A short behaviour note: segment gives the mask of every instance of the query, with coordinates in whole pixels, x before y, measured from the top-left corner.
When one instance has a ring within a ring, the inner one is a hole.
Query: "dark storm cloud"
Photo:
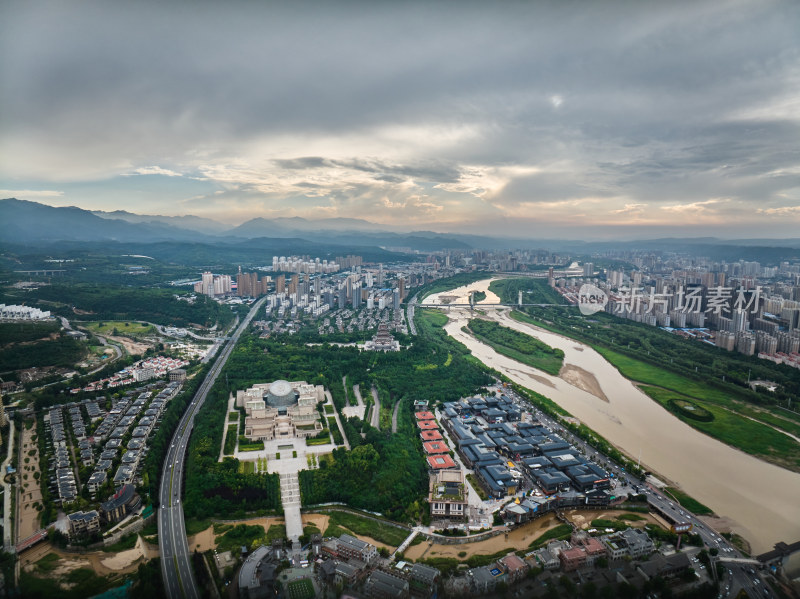
[[[6,2],[0,8],[0,184],[10,190],[18,179],[55,191],[58,181],[105,181],[113,193],[115,176],[160,169],[192,176],[223,188],[218,209],[245,207],[258,192],[277,209],[290,207],[288,199],[307,192],[323,209],[351,210],[361,217],[370,209],[390,220],[401,206],[452,205],[441,216],[477,221],[497,209],[513,219],[518,205],[603,197],[609,200],[587,209],[623,215],[628,205],[694,203],[722,197],[736,199],[736,216],[747,206],[790,204],[798,184],[800,124],[800,3],[780,1],[617,2],[450,3],[178,3]]]

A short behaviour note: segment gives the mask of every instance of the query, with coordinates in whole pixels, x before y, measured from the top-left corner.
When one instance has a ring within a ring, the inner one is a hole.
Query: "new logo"
[[[608,302],[608,296],[604,291],[592,284],[583,284],[580,289],[578,295],[578,306],[581,313],[587,317],[603,310]]]

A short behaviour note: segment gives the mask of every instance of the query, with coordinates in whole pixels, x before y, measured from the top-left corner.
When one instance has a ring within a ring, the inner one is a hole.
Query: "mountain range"
[[[29,245],[62,241],[109,241],[146,243],[166,241],[197,241],[221,243],[234,243],[254,238],[303,239],[319,244],[350,246],[411,248],[426,251],[453,249],[471,249],[471,244],[450,236],[429,232],[406,234],[383,230],[376,224],[360,219],[336,218],[309,220],[298,217],[269,219],[255,218],[233,228],[210,219],[193,216],[140,215],[124,211],[90,211],[75,207],[54,207],[35,202],[8,198],[0,201],[0,220],[4,224],[0,231],[0,242]]]
[[[626,249],[651,251],[688,252],[718,260],[752,259],[767,262],[776,260],[797,259],[800,255],[800,238],[786,239],[747,239],[725,240],[713,237],[644,239],[635,241],[593,242],[563,239],[515,239],[453,233],[446,234],[429,231],[404,231],[397,227],[390,227],[355,218],[328,218],[311,220],[297,217],[267,219],[258,217],[233,227],[209,219],[191,215],[181,216],[143,215],[120,210],[111,212],[90,211],[75,207],[54,207],[35,202],[11,198],[0,200],[0,242],[26,246],[40,246],[58,241],[73,242],[108,242],[137,243],[177,242],[236,245],[243,241],[264,238],[275,240],[277,246],[290,240],[314,245],[400,249],[427,252],[450,250],[536,248],[580,254]]]

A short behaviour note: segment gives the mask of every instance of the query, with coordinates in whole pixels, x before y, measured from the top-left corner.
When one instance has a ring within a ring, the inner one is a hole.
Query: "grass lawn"
[[[85,324],[86,328],[96,334],[105,335],[114,335],[114,329],[116,329],[118,335],[135,336],[146,336],[154,333],[155,329],[150,325],[132,321],[102,321],[98,322],[92,322]]]
[[[217,545],[217,551],[221,552],[234,549],[237,553],[241,546],[246,546],[251,549],[263,543],[269,544],[267,535],[264,530],[263,526],[255,525],[238,524],[234,526],[221,535],[214,538]]]
[[[709,515],[714,514],[712,510],[703,504],[678,489],[672,487],[668,487],[664,490],[675,499],[679,504],[687,509],[691,512],[697,515]]]
[[[210,520],[206,520],[186,519],[186,532],[187,536],[191,536],[199,533],[209,528],[212,524]]]
[[[239,435],[238,439],[239,445],[239,451],[243,452],[254,451],[259,451],[264,449],[264,442],[260,440],[256,441],[252,441],[248,439],[243,435]]]
[[[329,516],[328,528],[325,532],[325,536],[337,536],[345,532],[366,536],[393,547],[399,546],[410,533],[410,531],[398,528],[389,524],[367,519],[350,512],[331,511],[327,512]]]
[[[532,541],[528,549],[535,549],[545,545],[548,541],[556,539],[565,539],[570,537],[572,533],[572,527],[567,524],[560,524],[557,526],[544,533]]]
[[[270,543],[276,539],[285,539],[287,535],[286,534],[286,526],[282,524],[272,524],[267,531],[267,539]]]
[[[238,428],[236,424],[230,424],[227,429],[224,444],[223,451],[224,455],[233,456],[236,446]]]
[[[61,558],[56,553],[50,552],[42,558],[36,562],[36,570],[43,572],[50,572],[56,569]]]
[[[135,532],[125,536],[124,536],[116,543],[112,545],[103,547],[103,552],[115,553],[134,548],[137,542],[138,536]]]
[[[543,343],[530,335],[500,325],[494,322],[477,319],[471,319],[467,331],[483,342],[489,345],[499,353],[552,375],[557,376],[563,364],[564,353]]]
[[[675,415],[691,426],[725,443],[738,448],[747,453],[793,469],[800,468],[800,446],[791,438],[762,423],[753,421],[713,403],[705,403],[693,398],[683,397],[674,391],[648,386],[642,386],[642,390],[668,410],[670,399],[678,398],[691,399],[714,416],[713,421],[706,422],[686,417],[679,413]]]
[[[255,463],[250,461],[240,461],[238,470],[240,474],[253,474],[255,471]]]
[[[114,582],[109,578],[100,577],[88,568],[79,568],[60,578],[56,579],[50,577],[40,578],[24,570],[20,573],[20,597],[55,597],[69,599],[82,599],[102,593],[118,582]]]
[[[314,524],[310,524],[303,527],[303,535],[309,537],[313,534],[321,534],[321,532],[318,527],[317,528]]]
[[[314,599],[315,595],[315,592],[313,584],[309,579],[304,578],[302,579],[296,580],[289,582],[287,587],[289,599]]]
[[[424,309],[419,312],[419,323],[426,327],[436,327],[441,328],[445,326],[449,320],[447,315],[440,311],[435,309]]]
[[[589,344],[619,370],[622,375],[635,382],[646,383],[640,387],[646,394],[670,410],[669,399],[681,399],[692,402],[712,415],[713,419],[707,422],[689,417],[673,409],[670,411],[687,424],[714,438],[757,457],[796,471],[800,466],[800,446],[791,438],[770,427],[775,426],[800,437],[800,427],[788,417],[783,417],[731,399],[723,390],[717,389],[703,383],[598,345]],[[524,313],[513,311],[511,316],[517,320],[531,323],[547,328]],[[755,422],[748,418],[753,418],[762,422]],[[562,335],[564,331],[554,330]]]
[[[706,401],[715,401],[727,404],[730,400],[725,392],[710,387],[702,383],[647,363],[599,346],[595,348],[604,358],[615,366],[623,376],[632,380],[669,389],[694,398]]]
[[[306,445],[309,446],[323,445],[331,442],[329,433],[325,435],[327,436],[320,438],[306,438]]]
[[[625,513],[618,516],[617,517],[618,520],[631,521],[638,521],[645,520],[645,517],[638,514],[630,513]]]

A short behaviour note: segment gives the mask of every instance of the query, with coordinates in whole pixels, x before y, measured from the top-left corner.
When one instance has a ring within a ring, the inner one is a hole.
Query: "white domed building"
[[[244,436],[252,440],[262,440],[303,438],[317,435],[324,428],[315,404],[325,399],[323,385],[314,386],[302,381],[291,382],[284,380],[278,380],[271,383],[256,384],[249,389],[237,391],[236,406],[245,409],[246,414]]]

